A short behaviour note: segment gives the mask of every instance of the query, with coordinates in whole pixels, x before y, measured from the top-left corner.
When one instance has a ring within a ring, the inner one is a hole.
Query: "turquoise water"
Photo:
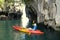
[[[30,35],[23,33],[17,31],[12,28],[13,25],[20,25],[21,23],[21,21],[19,20],[7,20],[5,21],[0,21],[0,40],[60,40],[60,32],[52,31],[53,30],[50,31],[49,29],[45,29],[44,26],[39,26],[41,30],[45,32],[46,33],[42,35],[38,35],[34,34]]]

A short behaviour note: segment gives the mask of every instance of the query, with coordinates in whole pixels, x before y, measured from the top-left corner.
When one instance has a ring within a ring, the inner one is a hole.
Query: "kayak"
[[[33,30],[28,28],[24,28],[20,26],[13,26],[14,29],[22,32],[33,34],[43,34],[45,33],[39,30]]]

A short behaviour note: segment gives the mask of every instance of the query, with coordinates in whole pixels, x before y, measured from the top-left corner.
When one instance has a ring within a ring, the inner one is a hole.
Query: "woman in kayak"
[[[31,30],[36,30],[37,28],[37,23],[36,25],[35,21],[33,21],[33,28],[27,28]]]

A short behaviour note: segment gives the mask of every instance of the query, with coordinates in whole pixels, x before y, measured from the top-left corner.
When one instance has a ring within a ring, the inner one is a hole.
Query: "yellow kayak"
[[[34,34],[43,34],[45,33],[39,30],[33,30],[26,28],[25,28],[18,26],[13,26],[14,29],[22,32]]]

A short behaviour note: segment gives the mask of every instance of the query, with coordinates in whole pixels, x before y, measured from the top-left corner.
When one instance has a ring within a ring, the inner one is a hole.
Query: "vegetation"
[[[0,0],[0,8],[1,8],[5,9],[8,5],[12,5],[14,2],[14,0]],[[20,0],[23,2],[21,3],[29,4],[34,1],[32,0]]]
[[[34,1],[35,0],[22,0],[22,2],[25,2],[23,3],[28,4]]]
[[[4,4],[4,0],[0,0],[0,8],[2,8]]]
[[[7,1],[9,3],[14,2],[14,0],[4,0]]]

